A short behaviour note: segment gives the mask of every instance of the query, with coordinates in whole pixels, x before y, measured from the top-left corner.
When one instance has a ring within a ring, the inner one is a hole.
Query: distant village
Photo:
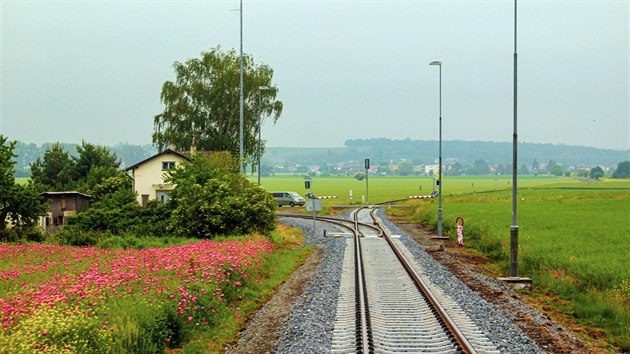
[[[262,163],[261,173],[265,176],[272,176],[276,174],[293,174],[298,175],[303,174],[325,176],[356,176],[366,173],[364,161],[354,161],[326,164],[301,164],[288,161],[274,163],[272,168],[269,164]],[[438,174],[439,168],[438,162],[431,164],[420,164],[407,160],[376,164],[371,163],[368,171],[369,175],[388,176],[430,176]],[[443,159],[443,173],[451,176],[470,175],[512,175],[512,164],[489,164],[482,160],[477,160],[471,165],[461,163],[455,158]],[[588,177],[595,166],[580,165],[576,166],[567,166],[551,161],[540,163],[533,161],[533,163],[520,165],[517,173],[525,175],[542,175],[559,176]],[[614,169],[607,166],[600,166],[605,173],[609,173]]]

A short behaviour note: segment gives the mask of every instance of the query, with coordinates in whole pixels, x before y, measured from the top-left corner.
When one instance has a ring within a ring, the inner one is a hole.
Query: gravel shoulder
[[[250,322],[247,328],[242,334],[236,347],[229,352],[233,353],[266,353],[275,351],[277,347],[277,342],[281,335],[281,329],[285,320],[291,312],[297,299],[304,293],[321,261],[323,254],[323,247],[317,247],[301,267],[296,270],[289,280],[282,285],[274,296],[272,300],[261,309]]]
[[[326,353],[330,350],[345,242],[342,238],[322,238],[324,228],[329,232],[338,231],[333,227],[319,224],[315,233],[312,222],[286,218],[280,218],[281,223],[300,228],[304,231],[306,244],[318,245],[316,250],[282,287],[269,303],[255,315],[235,346],[226,348],[228,353]],[[488,329],[503,352],[595,353],[599,351],[565,328],[559,325],[545,314],[529,305],[519,293],[503,282],[483,274],[484,259],[437,243],[431,239],[431,234],[420,225],[404,223],[398,219],[398,223],[389,223],[389,227],[402,234],[415,256],[423,262],[435,263],[434,268],[436,273],[451,273],[457,278],[454,283],[450,274],[440,275],[448,284],[462,283],[451,287],[457,292],[451,296],[469,297],[468,293],[475,293],[477,299],[471,301],[470,311],[497,313],[496,317],[483,317],[478,320],[488,322]]]

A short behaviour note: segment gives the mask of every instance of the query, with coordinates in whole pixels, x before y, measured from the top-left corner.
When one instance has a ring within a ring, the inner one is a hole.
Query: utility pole
[[[513,71],[513,155],[512,178],[512,224],[510,228],[510,277],[517,278],[518,276],[518,242],[519,228],[517,222],[517,175],[518,171],[517,162],[517,143],[518,139],[517,128],[517,0],[514,0],[514,38]]]
[[[244,1],[240,0],[240,92],[239,96],[240,100],[239,123],[239,145],[240,159],[239,163],[240,167],[240,173],[243,174],[244,172],[244,150],[243,145],[244,137],[243,139],[244,121],[244,104],[243,81],[243,2]]]

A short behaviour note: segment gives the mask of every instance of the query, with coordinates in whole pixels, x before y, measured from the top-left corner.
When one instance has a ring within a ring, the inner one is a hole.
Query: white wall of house
[[[438,174],[439,168],[439,164],[434,164],[436,165],[425,165],[424,168],[424,174],[427,175],[433,175]],[[444,165],[443,168],[444,170]]]
[[[142,163],[132,170],[133,185],[133,189],[137,194],[137,200],[142,205],[149,200],[166,198],[166,192],[174,188],[174,186],[164,182],[164,175],[170,168],[174,168],[180,165],[184,159],[182,156],[169,152],[159,155]]]

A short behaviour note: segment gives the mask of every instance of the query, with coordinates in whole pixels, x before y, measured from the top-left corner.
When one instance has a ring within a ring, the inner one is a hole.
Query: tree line
[[[146,236],[211,238],[218,235],[236,235],[254,232],[267,234],[275,228],[275,201],[268,192],[247,180],[239,171],[238,159],[227,152],[194,154],[178,168],[165,174],[165,182],[177,186],[171,192],[167,203],[153,201],[144,206],[140,205],[131,187],[131,179],[120,167],[120,160],[108,148],[83,141],[72,155],[61,143],[54,143],[46,150],[42,158],[37,158],[30,166],[32,177],[26,184],[16,183],[14,175],[15,155],[13,151],[16,144],[0,134],[0,218],[9,222],[0,223],[0,238],[6,241],[42,241],[47,238],[59,244],[80,246],[112,243],[111,238],[141,238]],[[46,206],[39,194],[45,191],[78,191],[91,196],[91,205],[88,210],[68,219],[68,225],[54,235],[43,234],[36,226],[39,217],[46,214]]]
[[[630,151],[593,148],[594,147],[544,144],[521,142],[519,146],[519,160],[531,165],[534,160],[543,161],[552,160],[565,166],[594,166],[598,165],[612,167],[621,161],[627,160],[630,155]],[[415,162],[426,164],[434,162],[438,155],[438,145],[436,141],[428,141],[407,139],[401,140],[395,140],[384,138],[376,139],[351,139],[344,142],[348,153],[361,154],[358,158],[369,156],[377,160],[388,160],[411,159]],[[448,140],[443,142],[443,158],[454,158],[461,163],[472,164],[478,160],[483,160],[491,164],[507,164],[512,162],[512,145],[508,142],[495,142],[473,141]]]

